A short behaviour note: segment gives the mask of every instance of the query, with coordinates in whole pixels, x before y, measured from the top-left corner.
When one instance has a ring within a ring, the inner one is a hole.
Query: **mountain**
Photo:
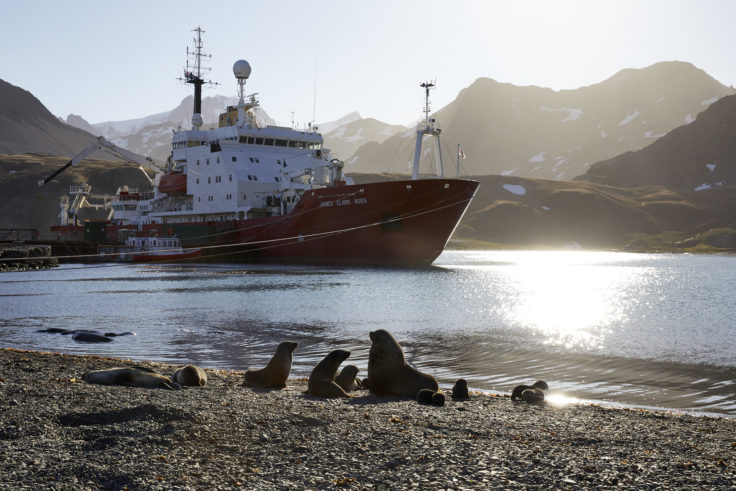
[[[32,152],[71,157],[89,145],[95,139],[93,135],[72,126],[67,125],[51,114],[41,102],[29,92],[0,79],[0,153],[17,153]]]
[[[671,189],[687,191],[702,191],[736,186],[736,94],[721,99],[699,114],[695,121],[687,125],[678,127],[648,146],[635,152],[628,152],[608,160],[596,163],[584,174],[575,179],[612,185],[627,187],[649,185],[661,185]]]
[[[398,133],[404,132],[408,129],[404,126],[387,124],[372,118],[361,118],[358,113],[351,113],[357,115],[356,119],[341,118],[348,121],[337,126],[324,124],[319,126],[321,132],[326,127],[334,127],[330,132],[323,132],[324,145],[331,150],[340,159],[347,160],[363,145],[369,142],[381,143],[390,137]]]
[[[434,115],[443,129],[442,138],[446,168],[453,169],[456,156],[456,145],[460,143],[467,158],[460,163],[465,174],[477,175],[498,174],[553,179],[570,179],[585,172],[592,163],[645,147],[674,128],[694,121],[697,114],[722,97],[736,93],[691,64],[682,62],[662,62],[643,69],[624,69],[601,83],[572,90],[559,91],[533,86],[520,87],[486,78],[479,79],[458,94],[457,98]],[[359,149],[346,165],[347,172],[408,172],[411,165],[415,136],[413,129],[378,144],[370,143]],[[422,163],[422,169],[434,168],[433,152],[428,152]]]
[[[324,135],[331,132],[335,130],[339,127],[344,126],[353,122],[361,119],[360,113],[356,112],[352,112],[334,121],[323,123],[318,124],[318,130]]]
[[[96,132],[117,145],[159,161],[165,161],[171,151],[171,134],[178,127],[190,128],[193,110],[193,95],[184,98],[178,106],[172,110],[129,120],[103,122],[92,125]],[[202,113],[204,121],[204,128],[217,126],[220,114],[225,110],[226,106],[233,104],[237,101],[230,97],[218,95],[203,98],[202,103]],[[259,121],[264,124],[276,124],[264,110],[258,108],[256,113]]]
[[[82,117],[78,115],[73,114],[69,114],[65,120],[66,124],[76,127],[91,134],[96,136],[100,136],[102,134]]]

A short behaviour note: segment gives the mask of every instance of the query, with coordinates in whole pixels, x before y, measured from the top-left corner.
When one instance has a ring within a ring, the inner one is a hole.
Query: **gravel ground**
[[[208,386],[177,391],[91,385],[80,379],[87,370],[134,365],[126,360],[0,349],[0,489],[236,489],[346,488],[351,489],[463,489],[545,487],[563,488],[724,488],[736,486],[736,420],[578,404],[561,407],[512,402],[507,395],[474,395],[466,403],[449,400],[444,407],[422,406],[411,400],[378,398],[360,390],[353,399],[325,400],[305,395],[306,379],[290,379],[288,388],[277,392],[241,387],[243,372],[207,370]],[[135,363],[170,375],[176,367],[157,363]]]

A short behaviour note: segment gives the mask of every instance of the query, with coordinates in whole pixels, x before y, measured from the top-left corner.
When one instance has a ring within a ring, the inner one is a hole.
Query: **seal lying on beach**
[[[89,383],[105,385],[117,385],[148,388],[163,388],[173,390],[181,389],[180,385],[174,382],[168,377],[157,374],[151,370],[139,366],[134,368],[115,368],[88,372],[83,375],[82,379]]]
[[[437,392],[438,384],[435,378],[431,375],[423,373],[407,364],[402,348],[388,331],[382,329],[370,332],[372,344],[369,354],[368,369],[368,387],[371,392],[380,396],[389,395],[415,398],[420,390],[427,389]]]
[[[293,352],[297,346],[297,342],[284,341],[279,344],[275,353],[268,363],[265,368],[257,370],[247,370],[244,376],[243,386],[249,386],[259,388],[275,388],[280,389],[286,387],[286,381],[289,375],[291,369],[293,357]]]
[[[335,376],[340,364],[350,356],[350,352],[345,350],[338,349],[331,352],[322,360],[316,366],[311,373],[308,382],[308,390],[309,394],[320,397],[330,398],[341,397],[350,397],[341,386],[335,382]]]
[[[190,364],[180,368],[173,374],[172,378],[173,382],[177,383],[182,386],[189,386],[202,387],[207,384],[207,376],[203,369],[195,365]]]
[[[532,403],[542,402],[544,399],[544,394],[543,390],[547,390],[549,388],[547,382],[540,380],[531,385],[519,385],[514,388],[511,395],[511,401],[522,400]]]
[[[354,365],[346,365],[335,378],[335,382],[346,392],[357,390],[362,388],[362,384],[360,380],[356,378],[359,369]]]

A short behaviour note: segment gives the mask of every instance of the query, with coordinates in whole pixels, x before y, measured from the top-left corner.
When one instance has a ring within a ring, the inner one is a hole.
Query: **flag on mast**
[[[460,157],[463,159],[467,158],[466,157],[462,149],[460,147],[458,151]]]

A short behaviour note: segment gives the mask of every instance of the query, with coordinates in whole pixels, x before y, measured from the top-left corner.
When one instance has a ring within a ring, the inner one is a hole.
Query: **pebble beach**
[[[508,394],[472,394],[468,401],[453,401],[448,395],[445,406],[423,406],[412,400],[377,397],[366,391],[356,391],[351,399],[328,400],[306,395],[306,379],[290,379],[284,390],[256,390],[242,386],[243,371],[207,370],[208,383],[205,387],[174,390],[92,385],[81,380],[86,371],[123,366],[142,366],[170,376],[178,366],[107,358],[0,348],[0,461],[4,462],[0,489],[468,489],[546,487],[565,489],[600,488],[726,488],[736,486],[736,419],[581,404],[559,406],[511,401]]]

